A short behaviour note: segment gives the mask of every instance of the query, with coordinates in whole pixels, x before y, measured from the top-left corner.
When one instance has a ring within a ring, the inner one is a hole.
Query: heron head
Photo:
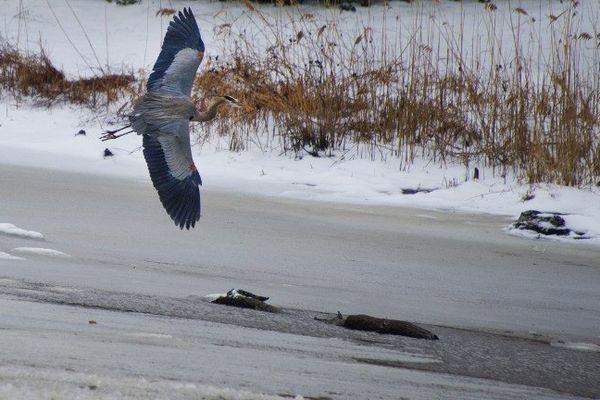
[[[232,107],[236,108],[240,108],[241,107],[241,103],[235,98],[231,96],[227,95],[223,95],[225,96],[221,96],[225,103]]]

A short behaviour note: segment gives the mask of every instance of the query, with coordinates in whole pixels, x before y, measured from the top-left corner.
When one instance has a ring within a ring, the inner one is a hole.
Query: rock
[[[357,315],[349,315],[345,318],[339,311],[337,316],[331,319],[324,319],[314,318],[323,322],[330,323],[349,329],[356,330],[376,332],[382,334],[388,334],[406,336],[416,338],[432,340],[439,340],[438,336],[429,331],[414,324],[406,321],[373,317],[368,315],[361,314]]]
[[[517,221],[512,225],[516,229],[533,231],[540,234],[547,235],[568,236],[571,232],[571,230],[565,226],[565,221],[561,214],[550,212],[543,213],[536,210],[528,210],[523,212],[522,212]]]
[[[280,312],[279,308],[265,303],[269,298],[264,296],[257,295],[242,289],[232,289],[224,295],[222,295],[211,301],[211,303],[251,309],[275,313]]]
[[[81,135],[85,136],[86,135],[86,131],[84,129],[80,129],[75,135],[76,136]]]
[[[251,293],[242,289],[231,289],[228,293],[227,291],[227,296],[231,296],[233,297],[237,296],[237,295],[256,299],[262,302],[268,301],[269,297],[262,296]]]
[[[109,157],[113,157],[114,155],[114,153],[107,148],[106,147],[103,153],[103,157],[105,158]]]
[[[220,304],[224,305],[257,310],[269,312],[273,313],[277,313],[281,310],[278,308],[261,301],[254,298],[242,296],[222,296],[211,302],[215,304]]]
[[[414,189],[410,188],[403,188],[405,189],[401,189],[402,194],[410,195],[420,193],[429,193],[437,189],[435,188],[430,189],[422,188],[418,188]]]

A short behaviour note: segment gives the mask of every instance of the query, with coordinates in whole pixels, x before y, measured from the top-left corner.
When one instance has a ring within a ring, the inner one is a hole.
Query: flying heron
[[[152,182],[165,209],[176,225],[189,230],[200,219],[200,199],[199,186],[203,183],[194,163],[191,150],[189,128],[190,121],[206,122],[215,118],[220,105],[224,104],[234,107],[241,106],[236,99],[227,95],[214,97],[205,112],[197,110],[190,97],[195,74],[203,58],[205,47],[194,16],[190,8],[186,8],[176,15],[167,30],[161,50],[147,83],[147,92],[135,105],[133,111],[129,116],[130,124],[119,129],[106,131],[101,137],[103,141],[114,139],[133,132],[143,136],[143,152]],[[116,134],[128,128],[131,130]]]

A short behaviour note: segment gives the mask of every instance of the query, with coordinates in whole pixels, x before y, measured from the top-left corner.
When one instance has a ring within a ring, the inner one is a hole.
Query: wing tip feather
[[[158,192],[160,200],[164,208],[175,224],[181,229],[189,229],[195,227],[196,222],[199,221],[201,214],[201,203],[199,185],[200,176],[196,170],[184,179],[177,179],[170,174],[165,158],[163,149],[159,142],[155,139],[148,135],[144,135],[143,140],[144,151],[143,151],[153,185]]]
[[[191,48],[205,53],[205,45],[199,30],[198,24],[190,7],[187,7],[177,13],[170,22],[164,39],[161,51],[153,67],[153,72],[151,73],[147,83],[147,89],[150,91],[160,90],[166,72],[170,66],[178,52],[186,48]]]

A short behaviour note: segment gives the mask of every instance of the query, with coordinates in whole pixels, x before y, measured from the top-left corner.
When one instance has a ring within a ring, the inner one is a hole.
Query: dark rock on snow
[[[269,297],[262,296],[254,294],[254,293],[249,292],[242,289],[231,289],[227,294],[227,296],[234,296],[238,295],[256,299],[262,302],[268,301]]]
[[[435,190],[438,190],[435,188],[430,189],[422,188],[415,188],[417,189],[409,188],[403,188],[405,189],[401,189],[402,194],[409,195],[420,193],[429,193]]]
[[[280,311],[277,307],[265,303],[265,301],[269,299],[268,297],[256,295],[250,292],[240,289],[232,289],[225,295],[216,299],[211,303],[236,307],[276,313]]]
[[[585,239],[584,233],[573,231],[567,227],[564,219],[561,213],[549,212],[542,212],[535,210],[528,210],[523,212],[522,212],[517,221],[513,224],[513,228],[521,230],[529,230],[544,235],[569,236],[572,232],[576,235],[576,238]]]

